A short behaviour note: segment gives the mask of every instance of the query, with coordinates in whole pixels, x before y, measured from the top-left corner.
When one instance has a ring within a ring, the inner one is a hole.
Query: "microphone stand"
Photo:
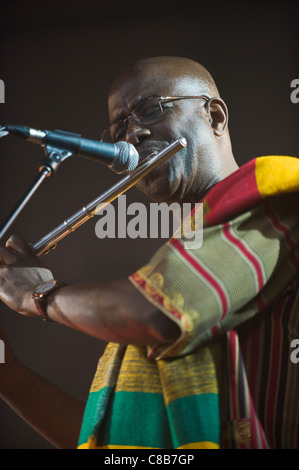
[[[0,242],[4,236],[19,214],[24,208],[28,202],[46,178],[51,177],[55,173],[56,173],[61,163],[73,154],[70,151],[62,149],[56,148],[48,145],[44,147],[46,156],[39,166],[39,174],[35,179],[11,213],[7,218],[3,224],[0,229]]]

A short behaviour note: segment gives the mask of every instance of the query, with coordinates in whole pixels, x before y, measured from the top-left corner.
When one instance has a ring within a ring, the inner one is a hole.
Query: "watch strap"
[[[56,281],[55,285],[47,292],[46,292],[42,294],[37,294],[35,291],[32,296],[32,297],[39,312],[44,321],[55,323],[57,323],[55,321],[50,318],[47,312],[47,304],[48,296],[52,294],[55,290],[65,285],[64,283],[60,281]]]

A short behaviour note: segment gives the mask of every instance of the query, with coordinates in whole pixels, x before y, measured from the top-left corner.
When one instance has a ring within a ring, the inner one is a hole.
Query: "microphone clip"
[[[45,151],[45,159],[40,163],[39,168],[40,173],[46,171],[48,172],[47,176],[49,177],[56,173],[61,163],[74,154],[68,150],[63,149],[49,145],[45,145],[44,149]]]

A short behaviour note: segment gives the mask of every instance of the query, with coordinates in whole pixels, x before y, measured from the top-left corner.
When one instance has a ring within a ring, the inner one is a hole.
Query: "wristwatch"
[[[32,297],[34,299],[37,309],[45,321],[55,322],[48,316],[47,309],[47,297],[52,293],[58,288],[63,286],[65,283],[55,280],[51,280],[42,283],[37,286],[33,292]]]

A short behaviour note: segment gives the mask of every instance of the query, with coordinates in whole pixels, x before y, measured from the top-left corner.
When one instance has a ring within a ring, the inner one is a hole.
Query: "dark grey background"
[[[0,123],[23,124],[42,129],[60,129],[79,133],[88,138],[98,139],[101,130],[107,126],[106,96],[109,85],[117,73],[127,62],[137,58],[158,55],[175,55],[193,58],[209,68],[230,111],[230,129],[235,157],[240,165],[258,156],[276,154],[298,156],[298,126],[299,106],[290,102],[291,81],[299,77],[298,62],[298,10],[295,2],[226,2],[220,7],[214,2],[209,6],[199,1],[146,1],[80,2],[46,1],[9,2],[0,14],[1,52],[0,77],[6,84],[6,103],[0,105]],[[67,392],[85,400],[98,358],[103,351],[104,343],[62,326],[45,324],[38,319],[23,318],[0,304],[0,322],[5,328],[11,344],[18,358],[26,365],[54,382]],[[99,240],[95,235],[95,220],[93,219],[60,243],[57,248],[44,259],[57,278],[73,284],[126,276],[145,263],[160,244],[162,240]],[[84,205],[95,198],[120,178],[101,165],[76,156],[62,165],[57,175],[47,180],[14,224],[12,231],[21,234],[28,241],[35,242]],[[0,141],[0,220],[4,220],[36,176],[38,165],[43,158],[43,150],[39,147],[10,136]],[[0,449],[44,449],[52,447],[14,414],[4,403],[0,403]],[[135,201],[149,202],[134,188],[127,193],[128,203]]]

